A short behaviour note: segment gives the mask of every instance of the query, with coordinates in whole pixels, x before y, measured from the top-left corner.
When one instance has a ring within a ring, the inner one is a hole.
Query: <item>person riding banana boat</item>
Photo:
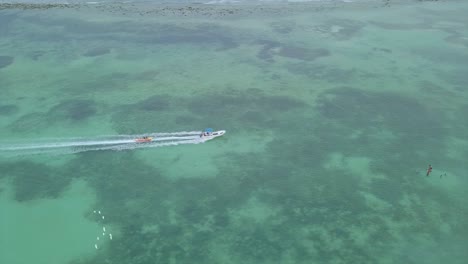
[[[144,136],[143,137],[135,139],[135,142],[138,143],[143,143],[150,142],[152,141],[154,137]]]

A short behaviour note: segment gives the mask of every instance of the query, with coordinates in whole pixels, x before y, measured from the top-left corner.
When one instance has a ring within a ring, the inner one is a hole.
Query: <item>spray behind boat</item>
[[[4,144],[0,143],[0,155],[11,155],[48,154],[69,154],[90,151],[115,150],[130,150],[140,148],[148,148],[172,146],[184,144],[197,144],[202,143],[220,136],[224,135],[226,131],[222,130],[218,131],[214,131],[211,129],[206,129],[203,131],[189,131],[161,133],[150,133],[141,135],[120,135],[98,136],[90,138],[60,138],[38,139],[33,142],[28,142],[22,141],[17,144],[12,143]]]

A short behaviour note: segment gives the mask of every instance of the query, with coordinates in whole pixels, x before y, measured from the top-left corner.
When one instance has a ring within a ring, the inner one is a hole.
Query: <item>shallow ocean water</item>
[[[141,3],[74,4],[66,5],[0,4],[0,263],[337,263],[465,263],[468,241],[467,168],[468,148],[467,94],[468,76],[468,4],[461,1],[364,1],[350,2],[329,1],[300,3],[225,3],[220,5]],[[51,147],[37,151],[11,150],[11,145],[35,146],[39,144],[81,144],[103,140],[127,139],[150,133],[199,131],[207,127],[227,130],[227,135],[201,144],[144,145],[121,150],[85,147],[68,151]],[[425,175],[429,163],[434,168],[429,177]]]

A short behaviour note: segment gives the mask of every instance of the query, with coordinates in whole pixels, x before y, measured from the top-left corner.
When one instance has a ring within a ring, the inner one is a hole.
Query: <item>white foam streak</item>
[[[49,142],[32,143],[28,144],[0,145],[0,153],[7,153],[19,155],[32,154],[69,154],[90,151],[117,150],[118,151],[145,148],[151,148],[169,146],[174,146],[184,144],[197,144],[207,141],[200,137],[201,131],[191,131],[189,132],[155,133],[133,135],[101,136],[90,138],[88,138],[55,139],[53,143],[51,138]],[[151,142],[141,143],[136,143],[134,139],[143,137],[144,136],[149,136],[154,137]]]
[[[2,151],[15,150],[25,150],[55,148],[59,148],[85,146],[106,145],[119,144],[134,143],[134,140],[109,140],[107,141],[97,141],[77,142],[55,143],[44,144],[32,145],[15,146],[7,147],[0,147],[1,152]]]

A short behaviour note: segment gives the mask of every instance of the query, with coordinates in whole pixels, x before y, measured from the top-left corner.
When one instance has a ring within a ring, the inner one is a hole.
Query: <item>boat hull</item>
[[[223,136],[226,132],[225,130],[218,130],[220,131],[215,131],[207,135],[204,134],[204,132],[201,136],[201,139],[205,141],[213,139],[217,137]]]

